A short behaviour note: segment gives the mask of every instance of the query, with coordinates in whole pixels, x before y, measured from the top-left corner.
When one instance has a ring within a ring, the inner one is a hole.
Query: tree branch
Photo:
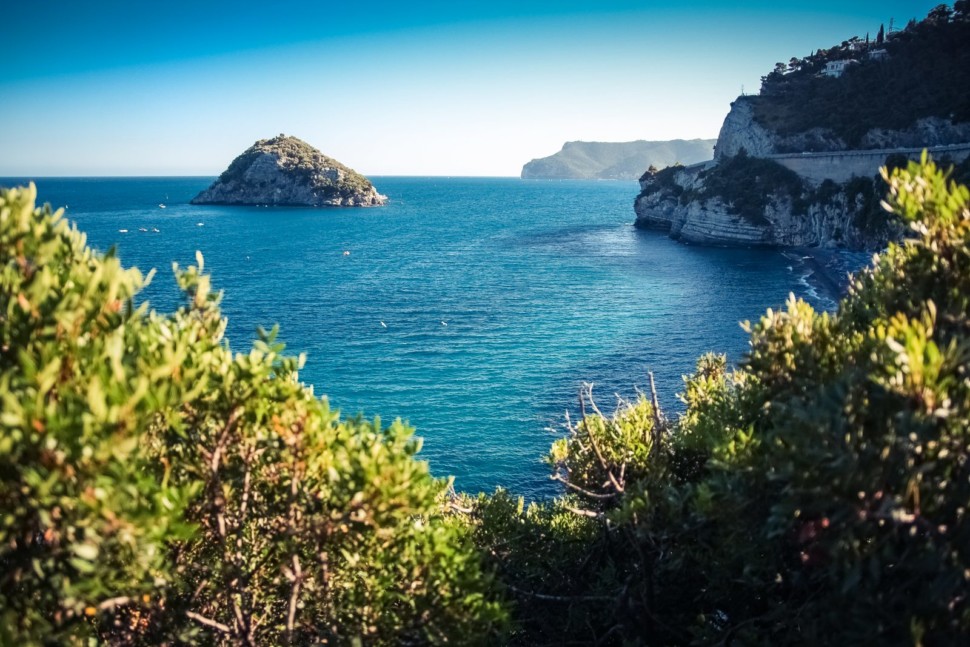
[[[568,487],[586,496],[598,499],[609,499],[615,497],[617,493],[609,493],[601,494],[590,491],[576,485],[564,478],[559,474],[555,474],[550,477],[551,478],[562,483]]]
[[[653,371],[648,371],[648,376],[650,385],[654,424],[654,428],[651,440],[650,454],[656,451],[659,451],[661,435],[666,426],[660,407],[657,395]]]
[[[187,611],[186,616],[204,625],[215,629],[224,633],[231,634],[232,630],[228,626],[205,617],[197,613],[191,611]]]
[[[573,507],[569,506],[563,506],[568,510],[578,515],[593,518],[601,518],[603,514],[596,512],[592,511]]]
[[[133,600],[128,596],[121,596],[118,597],[107,599],[98,604],[97,609],[102,611],[112,609],[119,606],[123,606],[129,604]]]
[[[508,588],[517,594],[526,596],[545,601],[566,602],[598,601],[609,602],[614,602],[617,598],[610,596],[567,596],[544,594],[520,589],[510,584],[506,584]]]
[[[587,435],[590,439],[591,445],[601,465],[609,480],[613,485],[617,492],[624,492],[623,484],[616,479],[608,465],[599,447],[594,434],[587,427]],[[592,393],[593,384],[589,383],[584,386],[591,406],[596,414],[606,423],[606,418],[600,411],[596,405]],[[585,412],[584,414],[584,422],[585,420]],[[581,401],[583,397],[581,394]]]
[[[303,574],[298,556],[295,553],[292,558],[293,566],[293,586],[289,602],[289,606],[287,622],[287,635],[289,644],[293,644],[293,633],[296,613],[298,601],[303,579]]]

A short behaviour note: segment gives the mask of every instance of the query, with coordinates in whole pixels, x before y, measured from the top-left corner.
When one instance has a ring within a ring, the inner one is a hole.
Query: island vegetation
[[[251,348],[234,354],[222,336],[226,325],[203,265],[174,270],[185,304],[167,316],[136,300],[148,277],[86,247],[84,237],[49,207],[36,208],[34,187],[0,192],[0,566],[0,642],[7,644],[460,644],[796,644],[819,643],[961,644],[970,636],[970,449],[970,193],[928,160],[884,173],[889,192],[884,204],[910,231],[856,278],[835,314],[820,313],[795,298],[750,326],[751,350],[737,368],[718,355],[705,355],[683,385],[684,412],[671,419],[650,396],[601,414],[591,387],[582,392],[583,414],[553,446],[547,460],[563,494],[529,506],[512,492],[460,496],[416,458],[420,444],[404,424],[340,417],[298,380],[302,358],[285,355],[273,332],[264,332]]]

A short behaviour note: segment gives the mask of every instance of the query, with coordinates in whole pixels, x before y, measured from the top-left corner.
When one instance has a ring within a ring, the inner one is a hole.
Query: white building
[[[836,78],[840,77],[848,66],[859,63],[858,61],[851,59],[845,60],[827,61],[823,74],[827,76]]]

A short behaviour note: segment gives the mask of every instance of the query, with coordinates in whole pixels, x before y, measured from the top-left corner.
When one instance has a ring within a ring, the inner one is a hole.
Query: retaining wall
[[[877,174],[879,168],[884,165],[887,156],[894,154],[902,154],[911,159],[918,160],[924,148],[899,148],[889,149],[825,152],[819,152],[792,154],[777,154],[764,156],[792,170],[811,182],[819,184],[828,178],[840,184],[855,176],[871,177]],[[963,162],[970,154],[970,143],[931,147],[926,149],[935,160],[947,156],[955,163]]]

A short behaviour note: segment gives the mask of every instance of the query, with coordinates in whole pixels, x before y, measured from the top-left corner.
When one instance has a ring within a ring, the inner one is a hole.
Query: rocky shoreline
[[[805,277],[806,282],[815,289],[818,297],[831,302],[834,309],[846,294],[851,283],[851,278],[867,267],[871,262],[873,253],[831,249],[798,247],[781,252],[785,257],[803,266],[808,271]]]

